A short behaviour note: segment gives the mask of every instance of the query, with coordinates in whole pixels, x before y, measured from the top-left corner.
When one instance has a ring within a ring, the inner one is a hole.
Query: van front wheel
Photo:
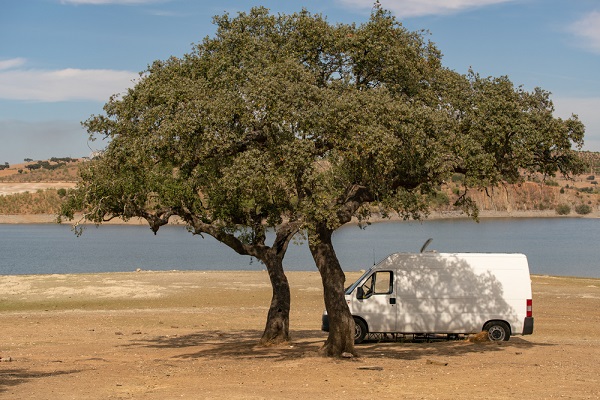
[[[488,332],[488,336],[489,340],[494,341],[508,341],[510,337],[510,328],[505,322],[501,321],[490,321],[484,326],[483,330]]]
[[[354,343],[357,344],[363,342],[366,336],[367,332],[367,327],[365,323],[365,322],[358,318],[354,318],[355,326],[355,330]]]

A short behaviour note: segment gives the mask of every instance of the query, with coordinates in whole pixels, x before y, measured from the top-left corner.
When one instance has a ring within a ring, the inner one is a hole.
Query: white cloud
[[[400,18],[428,15],[456,13],[465,10],[514,1],[515,0],[380,0],[382,7],[393,11],[396,16]],[[344,4],[351,7],[371,9],[375,2],[374,0],[337,0]]]
[[[600,97],[583,98],[552,96],[552,100],[556,110],[555,115],[564,119],[569,118],[572,114],[576,114],[586,127],[585,141],[584,150],[596,151],[600,151]]]
[[[163,17],[184,17],[187,15],[184,13],[176,12],[172,11],[162,10],[154,9],[156,10],[151,10],[147,11],[147,13],[154,16]]]
[[[107,101],[111,95],[123,92],[134,85],[134,80],[140,76],[132,71],[79,69],[45,70],[11,69],[4,70],[0,69],[0,99],[51,102],[78,100]]]
[[[582,39],[581,46],[590,50],[596,53],[600,53],[600,12],[594,11],[575,22],[569,26],[569,31]]]
[[[61,4],[74,5],[106,5],[110,4],[119,5],[127,5],[148,4],[152,4],[165,1],[163,0],[61,0]]]
[[[18,67],[25,64],[26,60],[22,58],[13,58],[15,59],[1,60],[0,61],[0,71],[4,70]]]

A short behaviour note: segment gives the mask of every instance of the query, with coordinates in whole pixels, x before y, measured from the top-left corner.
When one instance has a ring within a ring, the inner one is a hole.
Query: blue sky
[[[82,157],[102,148],[103,143],[88,143],[87,134],[79,124],[91,115],[102,113],[102,107],[110,95],[123,92],[151,61],[186,54],[193,44],[214,33],[212,17],[227,12],[233,15],[262,4],[273,12],[291,13],[305,8],[311,12],[324,14],[330,22],[361,23],[368,19],[374,0],[336,0],[262,1],[224,0],[219,2],[199,0],[0,0],[0,162],[19,163],[25,158],[44,159],[51,157]],[[530,90],[539,87],[551,92],[557,116],[565,118],[577,113],[586,126],[585,150],[600,151],[600,0],[380,0],[383,7],[389,9],[410,30],[426,29],[444,55],[443,65],[463,74],[471,67],[483,76],[507,75],[514,83]]]

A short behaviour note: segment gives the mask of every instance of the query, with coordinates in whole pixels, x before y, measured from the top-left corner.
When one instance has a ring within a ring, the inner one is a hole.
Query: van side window
[[[382,271],[376,273],[375,280],[375,287],[374,294],[388,294],[392,293],[392,271]]]
[[[362,298],[367,298],[374,294],[388,294],[392,293],[393,289],[392,282],[392,271],[378,271],[372,275],[365,281],[361,287],[363,293]]]

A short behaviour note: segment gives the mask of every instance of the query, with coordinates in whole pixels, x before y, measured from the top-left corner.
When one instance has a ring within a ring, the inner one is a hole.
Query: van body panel
[[[510,327],[510,334],[531,334],[533,330],[533,318],[527,316],[527,300],[532,299],[531,284],[527,260],[524,254],[460,253],[424,253],[418,254],[396,253],[389,256],[363,274],[346,292],[346,299],[352,315],[364,319],[370,333],[393,333],[416,334],[435,333],[464,334],[480,332],[488,321],[505,321]]]

